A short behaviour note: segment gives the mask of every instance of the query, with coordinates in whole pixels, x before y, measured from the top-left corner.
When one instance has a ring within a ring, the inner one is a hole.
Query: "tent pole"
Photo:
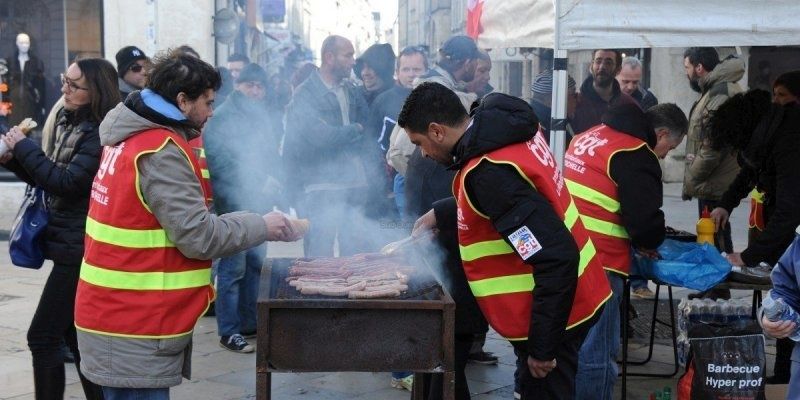
[[[563,159],[566,149],[566,110],[568,83],[567,78],[567,66],[568,62],[566,50],[554,50],[552,99],[551,114],[551,125],[550,144],[559,168],[563,167]]]
[[[551,110],[551,124],[550,145],[556,159],[558,168],[563,168],[563,160],[566,149],[566,104],[567,100],[566,96],[568,88],[567,73],[568,55],[566,50],[561,49],[560,36],[560,0],[553,0],[555,15],[554,27],[553,58],[553,80]]]

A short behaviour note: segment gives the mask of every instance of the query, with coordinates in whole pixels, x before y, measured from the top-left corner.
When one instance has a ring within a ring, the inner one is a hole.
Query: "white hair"
[[[628,65],[631,69],[643,68],[642,67],[642,63],[641,62],[638,58],[631,56],[627,56],[629,57],[625,57],[622,61],[622,66]]]

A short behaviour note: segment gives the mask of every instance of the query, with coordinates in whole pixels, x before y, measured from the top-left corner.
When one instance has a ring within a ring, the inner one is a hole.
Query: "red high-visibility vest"
[[[458,235],[463,266],[471,289],[489,324],[501,335],[510,340],[527,340],[531,320],[535,268],[523,261],[536,252],[538,241],[525,226],[509,237],[514,248],[498,233],[489,219],[473,207],[464,187],[466,176],[482,161],[513,166],[539,193],[545,197],[570,231],[580,252],[580,263],[575,273],[578,277],[577,289],[568,321],[568,330],[591,318],[611,295],[611,290],[599,260],[596,256],[596,250],[583,226],[577,210],[551,152],[540,132],[530,141],[510,145],[469,160],[456,176],[453,189],[458,205]]]
[[[215,296],[210,282],[211,260],[199,260],[186,257],[177,249],[145,202],[139,187],[137,160],[140,156],[159,151],[170,142],[178,146],[186,158],[187,165],[192,168],[199,182],[202,178],[199,166],[190,146],[181,136],[165,129],[153,129],[136,134],[114,146],[104,148],[100,167],[92,185],[91,199],[86,226],[85,251],[76,298],[75,313],[75,326],[80,330],[107,335],[144,338],[161,338],[181,336],[190,333]]]
[[[631,245],[628,233],[622,222],[618,198],[617,185],[610,175],[610,159],[619,152],[636,150],[644,146],[650,149],[644,141],[601,124],[573,138],[564,158],[564,175],[570,192],[575,200],[583,222],[593,241],[598,247],[603,266],[606,270],[626,276],[630,273],[631,257]]]
[[[197,158],[198,164],[200,168],[202,179],[201,181],[204,186],[207,201],[210,203],[213,199],[213,192],[211,184],[210,176],[202,136],[198,136],[188,142]]]

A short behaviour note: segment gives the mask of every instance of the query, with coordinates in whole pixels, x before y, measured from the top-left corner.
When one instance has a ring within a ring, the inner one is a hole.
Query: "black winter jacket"
[[[527,344],[529,354],[537,360],[550,360],[555,358],[555,351],[563,338],[577,287],[577,270],[580,258],[577,246],[571,234],[545,197],[537,192],[513,167],[482,162],[467,175],[464,187],[477,209],[488,216],[500,235],[507,239],[510,234],[525,225],[540,242],[542,249],[529,258],[525,262],[535,266],[533,273],[536,285],[533,291],[534,298]],[[526,141],[534,136],[538,128],[538,121],[530,106],[520,99],[493,92],[482,99],[481,105],[472,111],[473,122],[453,150],[454,168],[461,168],[469,160],[505,146]],[[452,229],[457,225],[455,198],[450,198],[434,203],[434,209],[439,230]]]
[[[42,241],[43,252],[46,258],[60,264],[79,266],[83,257],[85,225],[92,182],[98,169],[102,150],[99,137],[99,123],[89,120],[88,110],[82,109],[75,112],[63,110],[59,112],[56,127],[57,131],[55,149],[49,158],[37,144],[29,139],[25,139],[16,144],[13,150],[14,158],[4,165],[21,179],[31,185],[42,187],[49,197],[49,222]]]
[[[762,261],[774,265],[793,239],[795,230],[800,223],[800,124],[800,107],[794,104],[785,106],[774,105],[767,115],[763,118],[753,134],[748,146],[739,158],[742,168],[735,179],[723,195],[719,205],[730,213],[755,186],[764,193],[764,214],[766,225],[764,231],[742,251],[741,256],[746,265],[756,265]]]

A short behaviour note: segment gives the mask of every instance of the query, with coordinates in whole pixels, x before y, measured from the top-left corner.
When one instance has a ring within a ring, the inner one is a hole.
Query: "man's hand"
[[[294,231],[293,227],[286,215],[280,212],[275,212],[273,211],[263,216],[263,218],[268,230],[268,234],[267,241],[293,241],[298,239],[298,235]]]
[[[761,321],[764,332],[768,335],[774,338],[780,339],[788,337],[792,333],[796,327],[796,325],[794,322],[786,320],[778,321],[773,322],[766,318],[766,316],[762,316]]]
[[[726,255],[726,258],[729,263],[734,266],[739,266],[741,267],[746,265],[743,261],[741,257],[741,253],[731,253]]]
[[[425,214],[418,219],[415,223],[412,232],[412,237],[418,237],[426,234],[431,231],[435,231],[437,225],[436,222],[436,217],[434,212],[435,211],[431,210]]]
[[[715,222],[715,230],[719,232],[721,228],[725,226],[729,218],[729,214],[728,211],[721,207],[717,207],[712,210],[710,215],[711,219]]]
[[[557,365],[556,359],[551,360],[547,361],[543,361],[537,360],[529,356],[527,362],[528,368],[533,377],[540,379],[545,378]]]

